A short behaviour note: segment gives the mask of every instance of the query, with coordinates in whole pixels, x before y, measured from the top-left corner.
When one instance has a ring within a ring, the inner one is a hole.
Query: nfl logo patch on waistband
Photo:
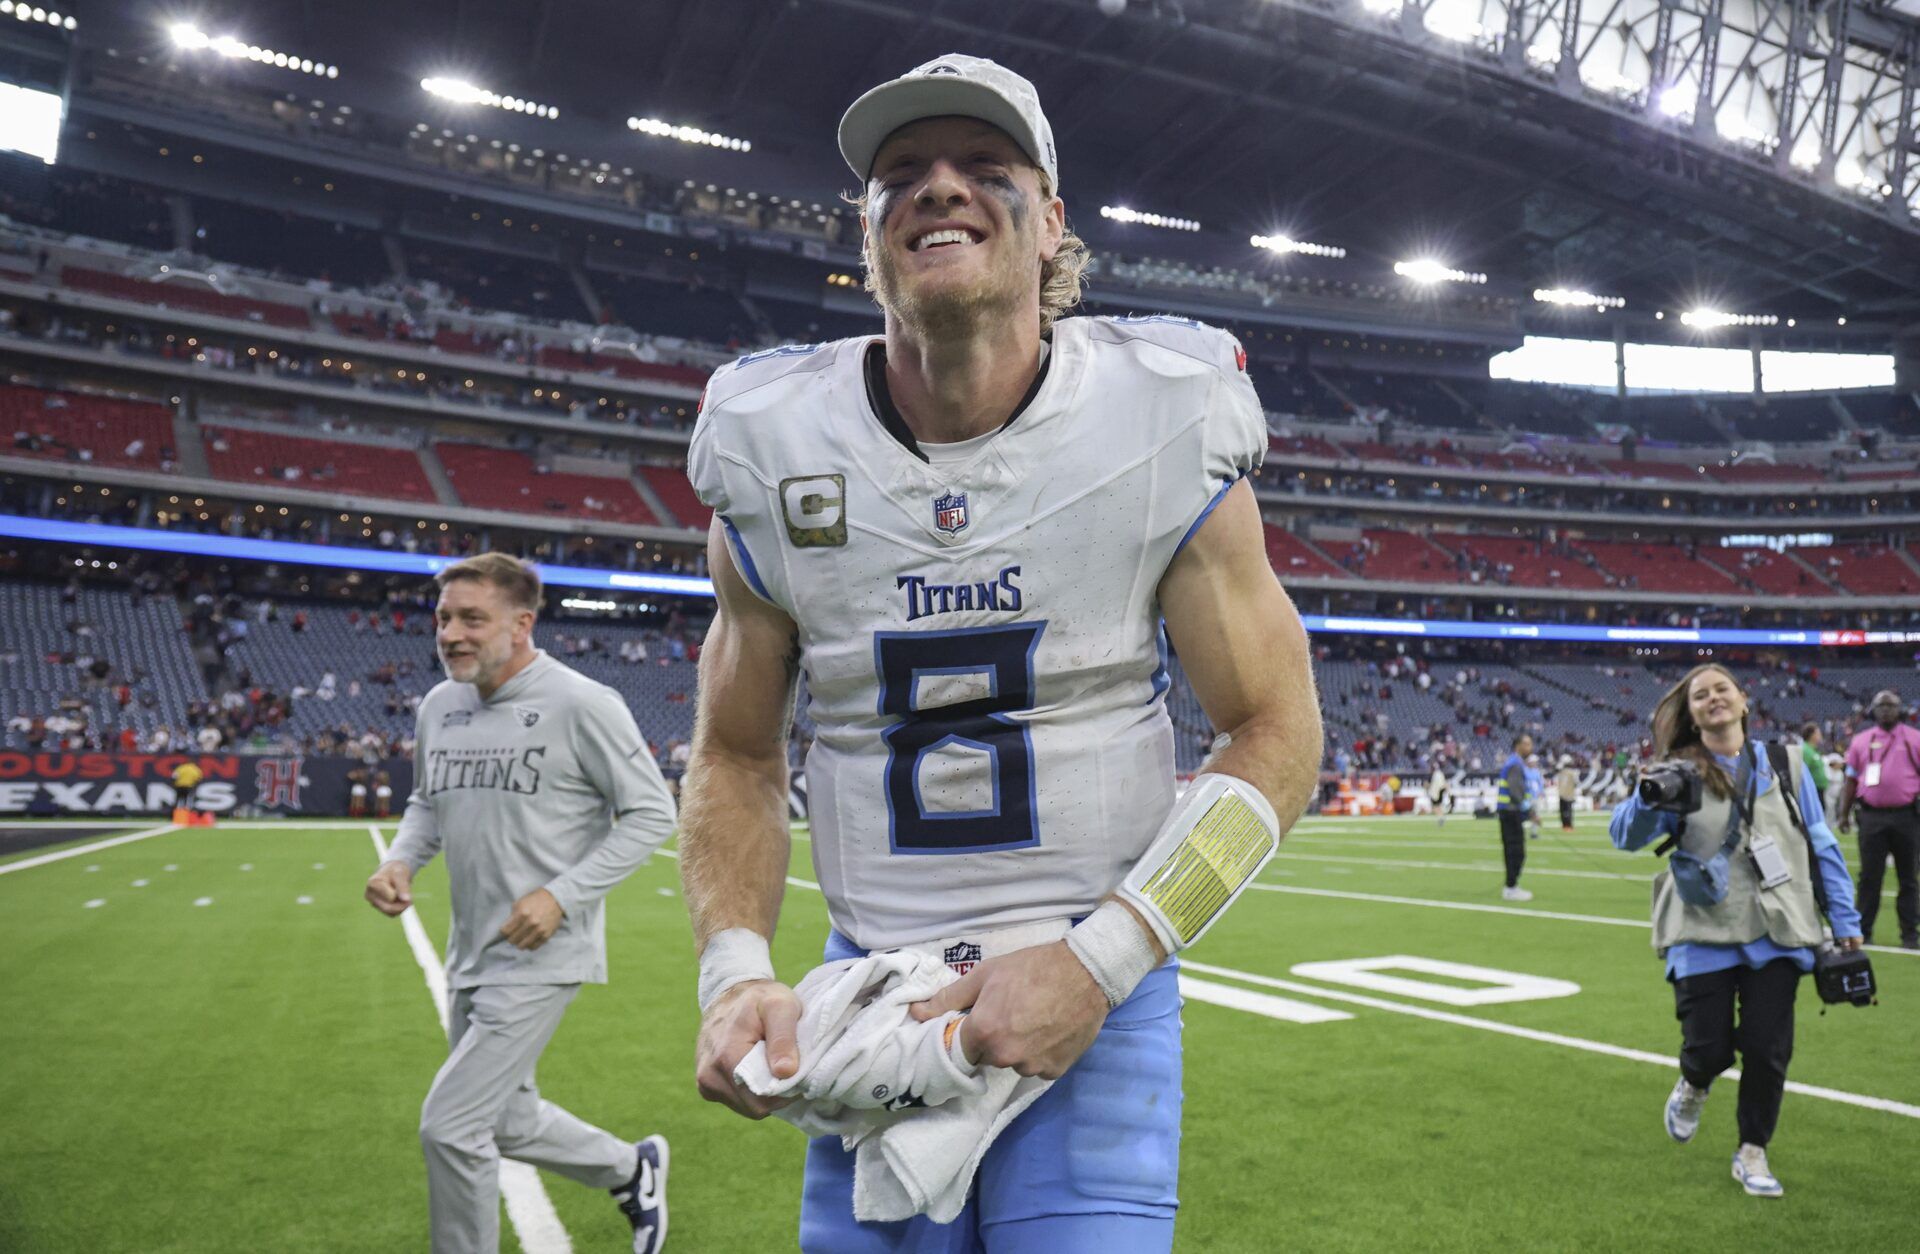
[[[943,960],[956,974],[964,976],[982,959],[982,947],[974,943],[962,941],[947,947],[944,951]]]
[[[934,517],[937,529],[950,536],[959,534],[969,525],[968,502],[966,492],[943,494],[933,500]]]

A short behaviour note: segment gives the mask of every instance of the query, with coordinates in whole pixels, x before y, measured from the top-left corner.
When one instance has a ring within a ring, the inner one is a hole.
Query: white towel
[[[792,1078],[777,1080],[768,1067],[764,1042],[756,1046],[735,1070],[736,1079],[756,1094],[794,1099],[776,1114],[811,1136],[839,1135],[845,1148],[856,1153],[854,1215],[860,1221],[900,1221],[925,1213],[937,1223],[951,1223],[963,1208],[981,1159],[1002,1130],[1050,1087],[1052,1081],[1022,1076],[1007,1068],[969,1066],[959,1048],[958,1014],[919,1024],[908,1010],[958,978],[941,958],[954,942],[943,942],[828,963],[807,974],[796,990],[804,1005],[798,1035],[800,1066]],[[988,957],[1063,936],[1064,923],[1015,928],[982,939],[976,952]]]

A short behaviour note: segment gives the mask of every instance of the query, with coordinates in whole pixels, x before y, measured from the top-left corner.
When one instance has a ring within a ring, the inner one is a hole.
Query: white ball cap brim
[[[976,118],[1005,132],[1047,176],[1057,192],[1059,181],[1051,127],[1040,108],[1037,92],[1028,80],[990,60],[954,54],[935,59],[901,77],[869,90],[850,106],[839,124],[838,145],[851,170],[864,182],[869,178],[875,156],[887,138],[900,128],[925,119],[951,116]]]

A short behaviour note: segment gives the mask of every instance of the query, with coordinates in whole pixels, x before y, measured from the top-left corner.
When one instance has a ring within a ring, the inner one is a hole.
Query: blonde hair
[[[1043,334],[1050,331],[1056,320],[1081,302],[1084,292],[1085,272],[1092,258],[1089,246],[1067,226],[1054,256],[1042,262],[1039,282],[1040,328]],[[875,246],[873,232],[867,231],[863,241],[864,290],[876,294],[875,269],[869,249]],[[863,188],[858,194],[844,194],[842,199],[856,208],[863,222],[867,219],[870,199]],[[1040,195],[1043,202],[1050,201],[1056,196],[1052,180],[1046,172],[1035,167],[1039,180]]]
[[[436,585],[443,591],[451,583],[463,580],[479,581],[500,588],[513,608],[539,612],[542,599],[542,582],[536,569],[531,565],[505,553],[489,552],[468,558],[442,569],[434,577]]]
[[[1729,670],[1717,663],[1704,663],[1694,667],[1657,702],[1650,719],[1655,758],[1685,757],[1694,761],[1700,770],[1707,788],[1717,796],[1730,797],[1734,791],[1732,781],[1725,770],[1701,742],[1700,729],[1693,719],[1690,708],[1690,688],[1697,677],[1710,672],[1721,674],[1744,696],[1744,690]],[[1748,714],[1742,713],[1742,731],[1747,730]]]

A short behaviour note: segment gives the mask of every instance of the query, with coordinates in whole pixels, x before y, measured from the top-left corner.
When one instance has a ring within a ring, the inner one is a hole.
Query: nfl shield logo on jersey
[[[943,955],[943,962],[957,974],[964,976],[982,959],[982,947],[974,943],[961,941],[945,948]]]
[[[934,499],[933,506],[936,528],[948,536],[957,535],[969,525],[967,493],[960,492],[940,495]]]

